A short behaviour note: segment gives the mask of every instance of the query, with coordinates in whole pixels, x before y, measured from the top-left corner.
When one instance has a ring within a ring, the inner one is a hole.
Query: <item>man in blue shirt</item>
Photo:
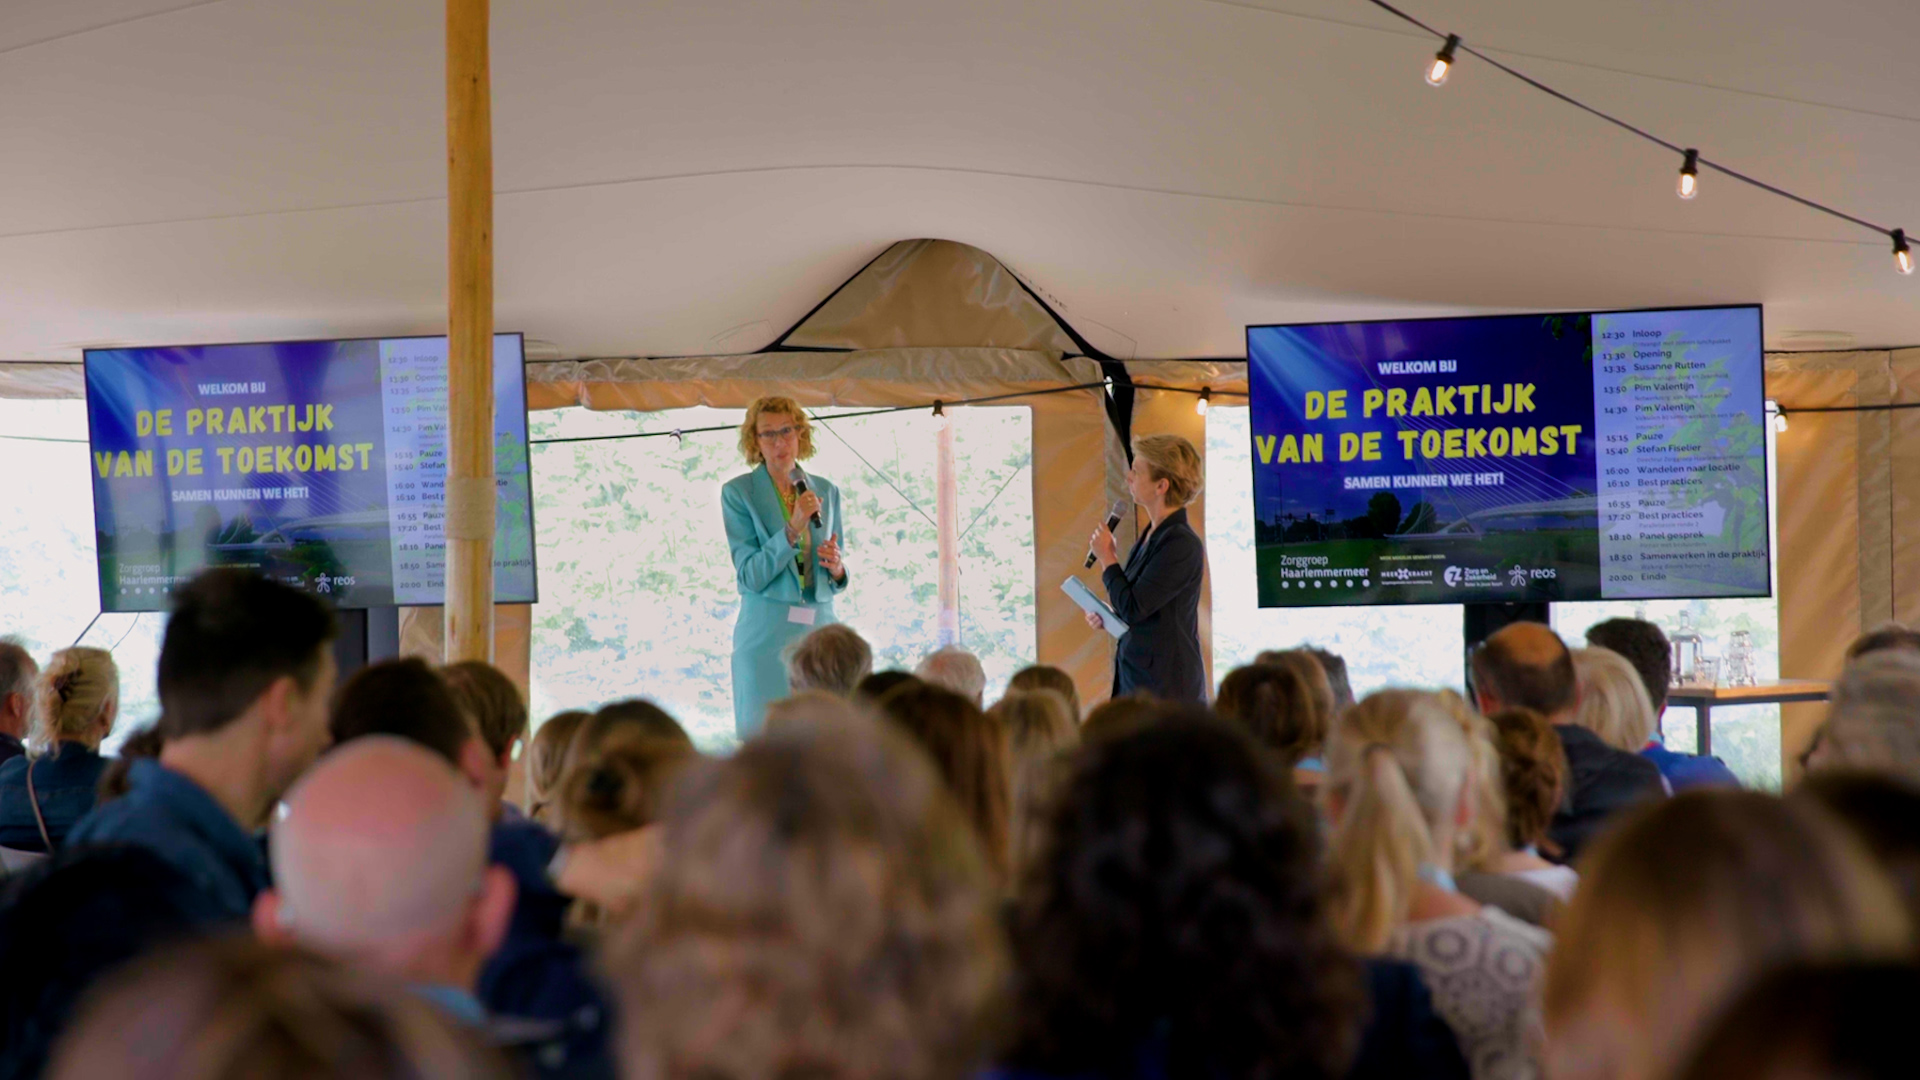
[[[1634,667],[1647,691],[1656,719],[1665,709],[1671,681],[1671,644],[1657,625],[1642,619],[1614,618],[1594,625],[1585,632],[1590,646],[1608,649],[1624,657]],[[1656,723],[1656,734],[1639,753],[1654,763],[1675,793],[1694,787],[1740,787],[1739,780],[1720,758],[1672,751],[1665,747]]]
[[[312,597],[241,569],[225,568],[204,572],[176,594],[159,659],[160,732],[166,740],[158,758],[132,762],[125,796],[101,806],[77,823],[67,838],[67,846],[120,843],[146,848],[193,881],[206,902],[200,920],[207,924],[246,919],[257,894],[270,883],[267,864],[254,835],[277,800],[331,742],[327,711],[337,671],[329,644],[336,630],[332,612]]]

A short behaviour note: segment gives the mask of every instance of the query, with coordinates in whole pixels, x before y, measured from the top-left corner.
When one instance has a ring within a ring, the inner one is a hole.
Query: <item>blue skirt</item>
[[[784,655],[785,648],[818,627],[837,622],[832,601],[794,604],[769,600],[757,595],[743,594],[733,637],[732,684],[737,736],[743,743],[763,727],[767,706],[790,695],[790,689]],[[797,608],[814,612],[811,624],[792,621],[791,612]]]

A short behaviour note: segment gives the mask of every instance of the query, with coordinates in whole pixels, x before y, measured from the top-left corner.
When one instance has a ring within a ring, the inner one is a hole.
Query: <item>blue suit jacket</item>
[[[813,538],[808,560],[813,564],[814,589],[811,596],[804,593],[796,559],[797,549],[786,540],[786,519],[777,490],[764,465],[727,482],[722,489],[723,519],[740,592],[780,603],[795,604],[827,601],[846,587],[847,578],[835,583],[818,565],[817,553],[821,544],[838,533],[845,541],[841,521],[840,495],[835,485],[810,473],[807,478],[811,490],[820,496],[822,526],[809,528]]]
[[[1137,543],[1124,565],[1109,566],[1102,574],[1112,609],[1129,626],[1116,651],[1113,696],[1143,691],[1173,702],[1205,704],[1210,695],[1198,632],[1198,609],[1205,566],[1204,544],[1188,523],[1185,508],[1173,512]]]

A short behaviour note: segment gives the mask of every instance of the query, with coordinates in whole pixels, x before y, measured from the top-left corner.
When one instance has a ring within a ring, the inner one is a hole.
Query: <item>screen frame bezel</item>
[[[1252,399],[1251,336],[1254,330],[1428,322],[1459,322],[1485,319],[1569,316],[1594,316],[1753,309],[1758,320],[1762,390],[1762,425],[1767,425],[1765,376],[1766,350],[1764,304],[1756,303],[1679,305],[1632,308],[1498,312],[1465,315],[1246,324],[1244,338],[1248,379],[1249,439],[1254,435],[1251,420]],[[1763,429],[1762,502],[1767,524],[1768,559],[1766,592],[1758,595],[1695,594],[1640,597],[1524,601],[1546,603],[1595,603],[1778,599],[1774,569],[1778,554],[1771,484],[1766,482],[1777,466]],[[1402,602],[1367,601],[1347,604],[1260,605],[1258,610],[1309,610],[1335,608],[1389,607],[1393,608],[1515,603],[1510,600]],[[1250,485],[1257,477],[1257,453],[1250,452]],[[1257,563],[1259,547],[1257,541],[1253,548]],[[1254,575],[1258,584],[1258,566]]]
[[[148,345],[122,345],[91,347],[82,350],[82,385],[88,426],[87,441],[89,456],[93,450],[88,368],[95,353],[124,352],[136,350],[196,349],[231,347],[329,344],[440,339],[449,339],[449,334],[394,334],[338,337],[285,338]],[[530,397],[525,388],[528,363],[525,331],[495,331],[492,338],[511,337],[518,341],[522,373],[522,428],[526,451],[530,545],[532,552],[533,600],[494,601],[495,605],[537,604],[541,593],[538,553],[538,516],[533,477],[532,444],[530,426]],[[132,610],[109,609],[105,584],[97,548],[95,562],[97,591],[100,613],[139,615],[165,612],[167,608]],[[93,512],[93,533],[97,546],[99,533],[98,491],[89,473],[90,504]],[[379,610],[421,606],[395,604],[383,606],[342,605],[322,597],[337,610]]]

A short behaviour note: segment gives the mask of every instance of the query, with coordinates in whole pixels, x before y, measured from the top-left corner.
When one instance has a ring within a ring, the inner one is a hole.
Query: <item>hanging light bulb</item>
[[[1788,428],[1788,421],[1785,412],[1776,412],[1774,419],[1774,428],[1777,433],[1785,433]]]
[[[1903,274],[1913,274],[1915,268],[1914,257],[1908,245],[1903,229],[1894,229],[1891,235],[1894,242],[1893,251],[1898,271]]]
[[[1203,417],[1207,414],[1211,392],[1210,388],[1203,388],[1196,401],[1195,410],[1196,414]]]
[[[1443,47],[1435,56],[1426,74],[1427,84],[1438,87],[1444,84],[1455,61],[1455,50],[1461,40],[1458,34],[1449,34]]]
[[[1692,200],[1698,192],[1698,150],[1690,148],[1684,151],[1684,163],[1679,175],[1678,186],[1678,196],[1684,200]]]

